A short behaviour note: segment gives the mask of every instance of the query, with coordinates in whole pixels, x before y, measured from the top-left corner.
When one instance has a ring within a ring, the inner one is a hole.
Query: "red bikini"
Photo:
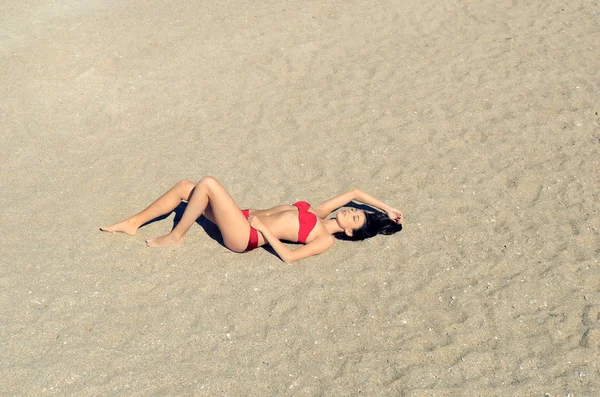
[[[247,246],[245,250],[245,252],[247,252],[257,248],[258,244],[258,234],[257,230],[251,227],[250,228],[250,234]],[[246,219],[249,217],[249,209],[244,209],[246,210],[242,210],[242,214],[244,215]]]
[[[298,234],[298,242],[304,244],[308,236],[315,226],[317,222],[317,218],[315,214],[309,212],[310,204],[304,201],[300,201],[293,204],[293,206],[297,207],[298,209],[299,229]]]
[[[317,222],[317,216],[309,211],[310,204],[304,201],[300,201],[293,204],[293,206],[297,207],[298,211],[299,228],[297,242],[305,244],[306,240],[310,233],[314,228]],[[258,231],[251,227],[248,244],[244,252],[248,252],[258,247]],[[249,217],[249,210],[242,210],[242,214],[247,218]]]

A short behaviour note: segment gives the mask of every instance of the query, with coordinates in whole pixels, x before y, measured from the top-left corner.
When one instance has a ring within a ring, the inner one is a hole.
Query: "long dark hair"
[[[340,232],[333,234],[337,239],[344,240],[357,241],[372,237],[378,234],[389,235],[396,233],[402,230],[402,224],[395,223],[388,215],[382,212],[369,212],[365,211],[365,222],[361,227],[353,230],[352,236],[345,235],[345,232]]]

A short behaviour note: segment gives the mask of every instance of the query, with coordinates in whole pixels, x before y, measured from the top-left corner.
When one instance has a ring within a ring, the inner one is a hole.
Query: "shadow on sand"
[[[218,227],[203,216],[196,219],[196,223],[203,228],[207,235],[224,247],[227,248],[224,244],[222,236]],[[141,228],[156,222],[161,221],[169,217],[173,212],[175,215],[173,219],[172,230],[179,223],[188,204],[182,201],[172,212],[153,219],[139,227]]]

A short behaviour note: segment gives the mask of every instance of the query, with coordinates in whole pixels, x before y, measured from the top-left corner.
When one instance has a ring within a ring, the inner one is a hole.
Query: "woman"
[[[167,235],[147,240],[147,244],[152,247],[181,246],[185,235],[194,222],[202,215],[218,226],[226,247],[235,252],[245,252],[269,243],[284,262],[289,263],[324,252],[333,245],[334,235],[339,238],[353,240],[360,240],[379,234],[392,234],[401,230],[403,217],[401,212],[392,208],[368,194],[356,189],[347,192],[326,201],[316,207],[311,207],[307,202],[296,202],[292,206],[284,205],[265,210],[241,210],[223,186],[215,178],[207,176],[203,178],[196,184],[188,180],[182,180],[141,212],[123,221],[100,229],[107,232],[119,232],[134,235],[139,227],[153,219],[171,212],[185,199],[188,203],[180,221]],[[327,219],[328,214],[353,200],[356,200],[385,211],[387,215],[379,211],[371,213],[353,209],[346,209],[337,212],[335,218]],[[303,243],[305,245],[295,250],[291,250],[279,240]]]

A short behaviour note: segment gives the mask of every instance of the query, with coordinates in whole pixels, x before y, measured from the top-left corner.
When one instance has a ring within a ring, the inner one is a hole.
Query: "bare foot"
[[[138,229],[138,227],[127,220],[108,226],[99,228],[101,231],[113,233],[124,233],[130,235],[135,235]]]
[[[179,247],[183,245],[184,238],[176,238],[170,234],[160,237],[155,238],[145,241],[149,247]]]

